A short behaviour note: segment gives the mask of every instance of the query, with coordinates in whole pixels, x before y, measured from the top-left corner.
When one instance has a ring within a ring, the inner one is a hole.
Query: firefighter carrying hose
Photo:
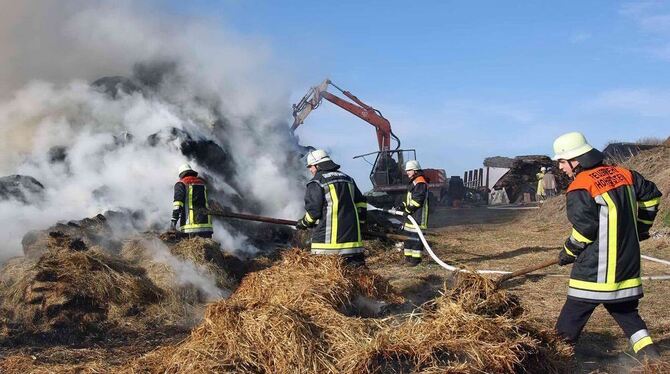
[[[213,233],[213,228],[211,216],[202,212],[208,208],[207,195],[207,191],[204,180],[198,177],[198,173],[192,169],[189,164],[182,164],[178,170],[180,179],[174,186],[174,190],[173,209],[171,223],[171,230],[176,231],[184,237],[191,237],[195,236],[211,238]]]
[[[305,214],[297,223],[296,228],[301,229],[313,228],[312,232],[311,253],[317,255],[338,255],[343,257],[346,263],[356,266],[365,265],[361,226],[365,221],[367,209],[366,200],[356,185],[353,179],[339,170],[340,166],[333,162],[326,152],[322,150],[309,151],[307,158],[307,165],[313,177],[307,184],[305,196]]]
[[[619,325],[626,335],[635,353],[643,357],[658,358],[659,354],[638,311],[638,303],[643,294],[640,272],[641,255],[639,241],[649,238],[649,230],[657,213],[661,195],[655,184],[636,172],[617,166],[603,165],[604,154],[588,144],[584,136],[578,132],[571,132],[558,137],[552,145],[561,170],[574,179],[569,186],[566,197],[568,218],[572,225],[572,232],[559,255],[559,266],[574,263],[570,277],[567,298],[556,324],[557,332],[570,343],[575,344],[583,328],[596,307],[602,304]]]
[[[429,210],[429,201],[428,179],[424,176],[419,162],[415,160],[411,160],[406,163],[405,168],[407,175],[410,179],[405,199],[396,209],[405,213],[405,215],[411,215],[416,221],[421,229],[427,229]],[[416,266],[421,263],[422,259],[423,244],[420,242],[416,227],[405,216],[404,221],[403,228],[412,239],[404,241],[404,255],[407,266]]]

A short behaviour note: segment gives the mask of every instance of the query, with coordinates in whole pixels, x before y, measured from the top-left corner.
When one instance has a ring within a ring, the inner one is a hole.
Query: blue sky
[[[174,12],[215,19],[225,28],[269,47],[279,74],[289,77],[291,100],[298,100],[307,89],[327,77],[383,112],[406,148],[415,148],[424,167],[446,168],[448,175],[461,175],[464,170],[480,166],[484,157],[497,155],[550,154],[553,138],[567,131],[582,130],[595,147],[602,147],[611,140],[634,141],[644,137],[670,137],[670,1],[569,1],[555,2],[533,1],[504,2],[498,1],[227,1],[198,0],[173,2]],[[351,156],[376,150],[374,131],[369,125],[326,102],[297,131],[303,143],[327,149],[366,188],[369,165]]]

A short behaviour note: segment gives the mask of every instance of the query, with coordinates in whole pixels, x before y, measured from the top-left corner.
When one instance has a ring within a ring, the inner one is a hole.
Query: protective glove
[[[644,231],[646,232],[640,232],[639,235],[638,233],[639,241],[643,241],[649,239],[650,237],[650,235],[648,231]]]
[[[296,226],[295,224],[296,229],[301,230],[307,230],[308,228],[308,227],[305,223],[303,219],[301,219],[297,221]]]
[[[176,230],[176,222],[177,224],[176,220],[172,220],[169,227],[168,231],[171,232],[177,231]]]
[[[558,257],[558,265],[560,266],[564,266],[575,262],[576,257],[569,255],[564,249],[559,252]]]

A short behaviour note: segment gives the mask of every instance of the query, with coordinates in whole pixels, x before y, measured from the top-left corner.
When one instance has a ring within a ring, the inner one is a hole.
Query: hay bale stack
[[[655,223],[651,231],[661,229],[670,230],[670,147],[658,147],[651,150],[644,151],[629,159],[624,166],[631,168],[639,172],[646,178],[653,181],[663,193],[660,209]]]
[[[148,306],[159,301],[163,293],[146,275],[144,270],[130,265],[120,259],[109,256],[98,248],[82,250],[73,250],[68,246],[73,241],[64,236],[58,239],[67,246],[60,248],[52,248],[36,260],[24,259],[16,259],[6,264],[1,273],[2,284],[0,288],[0,308],[7,310],[12,323],[20,326],[22,331],[34,334],[46,334],[57,340],[63,339],[68,340],[73,336],[99,330],[102,324],[109,320],[121,319],[129,315],[138,313]]]

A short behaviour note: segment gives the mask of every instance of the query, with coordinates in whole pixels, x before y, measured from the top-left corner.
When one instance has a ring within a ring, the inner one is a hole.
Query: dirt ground
[[[438,208],[433,215],[432,234],[433,249],[440,258],[447,263],[473,269],[505,270],[512,271],[555,257],[570,232],[570,227],[556,224],[538,225],[529,223],[537,220],[524,220],[525,215],[538,213],[532,210],[496,209],[478,208]],[[577,373],[627,373],[638,364],[623,334],[616,323],[603,308],[599,307],[589,321],[576,348],[575,363]],[[519,296],[528,315],[549,327],[554,325],[566,296],[570,266],[562,267],[554,266],[530,276],[509,281],[506,288]],[[384,258],[377,256],[369,259],[371,268],[388,278],[393,286],[397,288],[414,303],[419,304],[433,297],[445,281],[449,279],[449,273],[431,260],[427,261],[415,268],[403,267],[401,252],[395,251]],[[670,300],[666,297],[670,292],[670,280],[643,280],[645,295],[640,304],[640,312],[647,324],[653,339],[658,345],[665,360],[670,360]],[[670,239],[666,236],[653,238],[642,243],[642,254],[663,259],[670,259]],[[670,266],[643,260],[643,275],[670,275]]]

